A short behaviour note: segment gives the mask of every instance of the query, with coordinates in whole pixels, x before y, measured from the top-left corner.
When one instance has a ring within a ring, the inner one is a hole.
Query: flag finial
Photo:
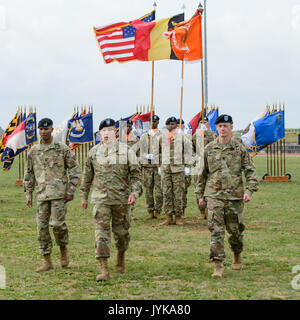
[[[186,6],[184,3],[182,7],[183,11],[184,12],[185,12]]]
[[[154,10],[156,10],[157,4],[155,0],[153,4]]]

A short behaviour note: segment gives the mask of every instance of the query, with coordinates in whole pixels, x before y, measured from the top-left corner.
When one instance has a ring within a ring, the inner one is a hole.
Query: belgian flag
[[[184,21],[184,13],[171,17],[155,21],[149,22],[145,22],[138,20],[131,22],[131,24],[136,30],[135,40],[134,47],[134,55],[138,60],[145,61],[151,61],[169,59],[173,59],[178,60],[178,58],[175,54],[172,47],[170,39],[166,36],[164,34],[173,30],[176,25]]]

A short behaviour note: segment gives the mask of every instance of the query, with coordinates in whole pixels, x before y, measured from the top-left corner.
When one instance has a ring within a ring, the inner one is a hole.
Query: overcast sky
[[[101,120],[107,117],[119,119],[135,112],[137,104],[150,105],[151,83],[151,62],[134,61],[121,64],[117,62],[105,65],[93,33],[93,27],[116,22],[134,20],[153,10],[153,0],[113,0],[109,1],[95,0],[0,0],[0,127],[5,128],[16,111],[18,105],[36,105],[38,119],[47,116],[53,118],[55,126],[72,114],[74,104],[93,104],[95,130]],[[250,1],[232,0],[207,0],[208,55],[208,103],[220,106],[220,112],[232,115],[236,129],[242,129],[259,113],[263,111],[267,103],[286,103],[286,128],[300,128],[300,86],[299,82],[300,68],[300,0],[254,0]],[[161,126],[170,115],[179,116],[181,62],[166,60],[155,62],[155,94],[154,101],[157,113],[161,118]],[[201,79],[200,64],[185,64],[183,119],[187,122],[201,109]],[[182,4],[186,5],[186,19],[191,17],[198,5],[199,1],[189,0],[157,0],[157,19],[167,17],[182,12]]]

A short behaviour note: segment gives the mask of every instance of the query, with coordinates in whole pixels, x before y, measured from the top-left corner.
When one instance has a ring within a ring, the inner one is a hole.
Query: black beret
[[[101,130],[105,127],[108,127],[115,126],[115,121],[112,119],[109,118],[102,120],[99,127],[99,130]]]
[[[198,120],[198,125],[199,123],[199,122],[203,121],[202,120],[202,115],[201,115]],[[205,116],[203,117],[205,122],[206,120],[208,122],[209,121],[207,116]]]
[[[221,115],[215,120],[215,124],[224,123],[230,123],[232,124],[233,122],[232,117],[229,115],[223,114]]]
[[[152,120],[154,120],[155,122],[155,120],[159,121],[160,119],[158,115],[153,115]]]
[[[180,124],[180,119],[177,119],[177,124]],[[184,120],[182,118],[181,123],[184,124]]]
[[[129,124],[133,125],[133,121],[129,119],[128,121],[127,119],[127,124]]]
[[[176,117],[172,116],[173,117],[170,117],[167,119],[165,124],[167,125],[168,124],[171,122],[173,122],[177,123],[177,121]]]
[[[53,121],[51,119],[47,118],[44,118],[40,120],[38,124],[38,128],[44,127],[45,128],[51,126],[53,126]]]

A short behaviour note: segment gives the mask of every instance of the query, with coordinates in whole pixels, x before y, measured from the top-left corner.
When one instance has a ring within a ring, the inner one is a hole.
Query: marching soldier
[[[162,163],[161,167],[162,171],[162,182],[164,201],[164,209],[167,219],[160,225],[169,225],[173,224],[179,225],[183,225],[181,219],[183,212],[183,198],[185,182],[184,167],[185,169],[185,148],[188,148],[190,143],[190,149],[192,149],[191,142],[181,131],[177,130],[177,120],[175,117],[171,117],[166,120],[167,131],[164,131],[160,137],[160,151],[162,155]],[[174,223],[173,216],[175,216],[175,223]]]
[[[187,207],[187,200],[188,188],[190,187],[192,178],[191,174],[191,170],[190,166],[185,166],[184,170],[185,176],[185,183],[183,197],[183,211],[182,216],[184,219],[185,215],[185,210]],[[181,128],[180,125],[180,119],[177,119],[177,127],[182,130],[184,134],[190,134],[186,132],[185,127],[184,120],[181,121]]]
[[[67,211],[66,203],[73,200],[75,190],[80,178],[81,172],[80,168],[75,156],[65,144],[54,142],[52,137],[53,127],[53,123],[51,119],[45,118],[38,122],[39,133],[41,138],[40,143],[34,146],[29,150],[24,179],[24,190],[26,194],[27,206],[32,208],[32,195],[36,185],[37,215],[38,238],[40,245],[40,251],[44,258],[44,263],[35,271],[40,272],[49,270],[53,268],[51,260],[52,244],[51,236],[49,230],[49,225],[53,227],[53,231],[57,245],[60,247],[60,262],[62,267],[67,267],[69,263],[69,257],[67,247],[69,241],[68,230],[65,220]],[[69,178],[66,175],[68,170]]]
[[[201,116],[198,121],[198,128],[194,134],[192,139],[193,145],[193,150],[194,154],[198,155],[199,158],[200,154],[200,150],[202,142],[202,132],[204,135],[204,147],[209,143],[213,141],[217,136],[215,132],[210,130],[210,125],[207,116],[204,116],[203,121],[202,120],[202,116]],[[204,220],[208,219],[207,218],[207,213],[208,211],[206,205],[202,206],[199,205],[199,202],[196,198],[197,205],[200,211],[200,218]],[[195,175],[195,186],[197,183],[197,175]]]
[[[129,119],[127,122],[126,133],[121,132],[120,139],[121,142],[123,142],[127,143],[130,148],[134,146],[135,145],[137,146],[138,141],[139,143],[139,139],[138,137],[133,131],[133,121]],[[133,214],[134,209],[134,205],[130,205],[129,214],[131,220],[135,220],[136,218]]]
[[[233,126],[232,117],[228,115],[220,115],[215,122],[219,134],[218,138],[206,146],[204,154],[204,169],[202,174],[198,178],[195,192],[199,201],[199,205],[204,206],[207,202],[208,212],[208,223],[211,234],[210,254],[210,258],[215,264],[215,270],[211,277],[222,277],[224,270],[223,261],[225,258],[224,243],[225,227],[229,234],[228,240],[233,254],[233,259],[232,270],[238,270],[242,268],[241,254],[243,247],[243,232],[245,228],[243,214],[244,204],[251,200],[252,193],[258,190],[258,180],[254,164],[251,158],[242,144],[231,136]],[[244,191],[242,176],[243,171],[246,179],[246,191]]]
[[[86,210],[88,206],[88,198],[92,183],[94,180],[94,186],[91,201],[94,206],[93,212],[95,227],[95,256],[100,265],[100,272],[95,281],[105,281],[109,280],[110,276],[108,268],[108,259],[110,256],[110,222],[112,219],[112,228],[118,252],[117,255],[117,262],[115,268],[116,272],[125,272],[125,252],[128,248],[130,239],[129,230],[130,226],[129,211],[129,206],[134,204],[137,198],[142,194],[141,171],[136,158],[135,154],[127,145],[117,141],[116,136],[115,121],[112,119],[106,119],[101,122],[99,127],[102,144],[98,144],[90,150],[85,166],[83,177],[83,181],[80,190],[82,201],[82,209]]]
[[[140,153],[140,160],[143,170],[143,176],[147,209],[148,213],[146,220],[156,219],[162,219],[161,214],[163,203],[163,198],[161,182],[160,164],[159,149],[159,136],[161,135],[161,131],[158,128],[160,118],[156,115],[153,115],[152,122],[152,129],[142,135],[139,143]],[[151,152],[150,149],[150,142],[152,136]]]

